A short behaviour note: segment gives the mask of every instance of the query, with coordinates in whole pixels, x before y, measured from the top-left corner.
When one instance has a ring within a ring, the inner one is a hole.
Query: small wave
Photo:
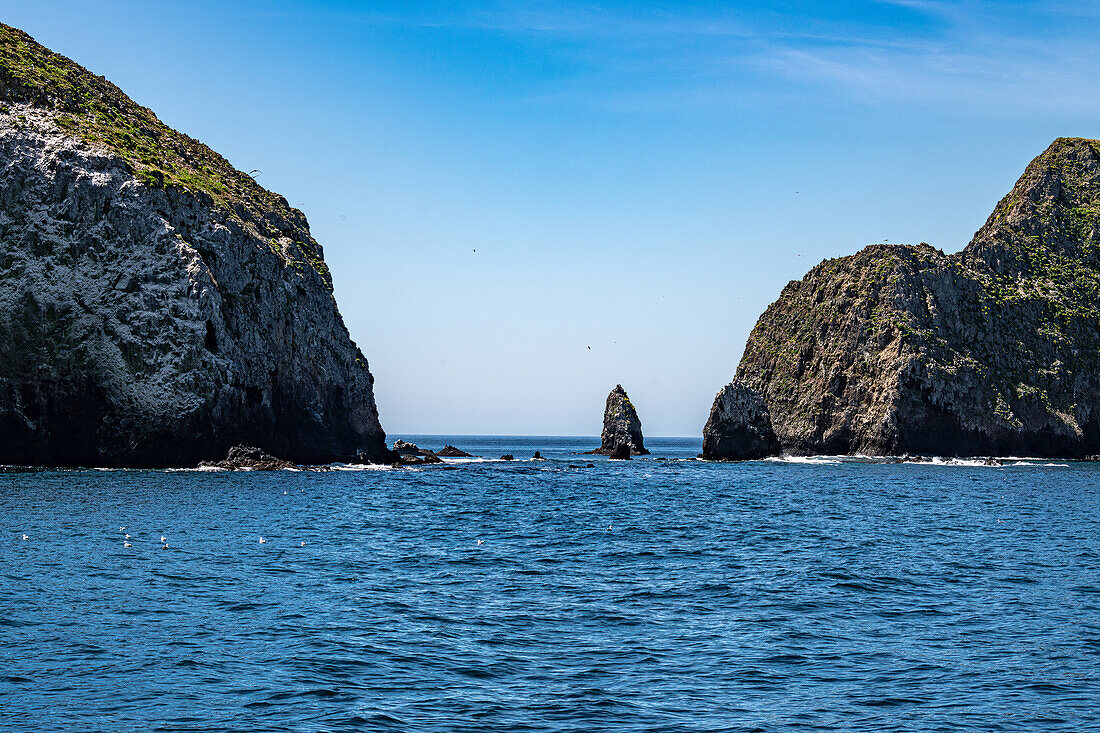
[[[825,465],[836,465],[842,462],[841,458],[836,456],[783,456],[766,458],[765,461],[779,463],[802,464]]]
[[[935,456],[929,459],[908,459],[902,462],[908,463],[943,466],[968,467],[988,467],[992,468],[1013,467],[1068,467],[1068,464],[1062,463],[1046,462],[1042,459],[1027,457],[999,457],[977,458],[960,458]]]
[[[942,466],[975,467],[1000,467],[1006,464],[1002,461],[991,459],[957,458],[935,456],[928,460],[920,459],[906,459],[903,463],[924,464]]]
[[[900,456],[871,456],[862,454],[842,455],[823,455],[806,456],[794,455],[787,455],[765,458],[766,462],[794,464],[825,465],[833,465],[848,463],[901,464],[952,467],[986,467],[993,468],[1014,467],[1069,467],[1068,463],[1051,462],[1047,459],[1033,457],[997,456],[990,457]]]
[[[391,465],[385,464],[350,464],[334,463],[327,466],[328,470],[339,471],[361,471],[396,470]]]

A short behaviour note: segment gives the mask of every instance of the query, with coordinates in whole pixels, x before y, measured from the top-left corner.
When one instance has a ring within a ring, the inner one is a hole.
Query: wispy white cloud
[[[824,104],[836,99],[872,106],[903,105],[939,108],[958,114],[984,114],[992,111],[1100,111],[1100,54],[1093,38],[1100,29],[1100,12],[1093,3],[1055,5],[1025,1],[989,3],[970,0],[863,0],[863,6],[877,6],[886,12],[857,12],[859,0],[853,0],[850,14],[836,9],[815,15],[803,5],[797,13],[784,6],[711,6],[653,5],[644,10],[622,4],[526,2],[492,4],[441,13],[359,16],[359,22],[457,29],[524,38],[569,61],[577,71],[572,79],[534,80],[525,104],[583,103],[626,109],[652,110],[690,107],[741,104],[758,89],[767,88],[774,98]]]

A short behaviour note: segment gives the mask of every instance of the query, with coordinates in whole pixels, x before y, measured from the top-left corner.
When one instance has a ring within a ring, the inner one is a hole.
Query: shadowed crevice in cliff
[[[782,450],[798,454],[887,454],[1083,456],[1100,452],[1100,143],[1093,140],[1061,138],[1035,159],[965,249],[951,256],[929,246],[872,245],[853,255],[820,263],[800,281],[792,281],[757,322],[734,378],[763,399]]]

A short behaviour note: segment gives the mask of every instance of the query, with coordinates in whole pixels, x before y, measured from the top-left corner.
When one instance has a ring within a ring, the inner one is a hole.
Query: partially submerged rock
[[[773,430],[767,408],[762,398],[752,390],[739,382],[733,382],[722,389],[716,397],[703,433],[703,450],[701,457],[712,460],[752,460],[779,454],[780,445]]]
[[[460,449],[448,444],[436,454],[441,457],[473,457],[473,455]]]
[[[417,455],[411,454],[405,454],[397,453],[397,459],[394,465],[408,466],[413,465],[419,465],[438,464],[444,462],[437,455],[430,451],[427,451],[422,454]]]
[[[613,389],[606,400],[600,448],[588,452],[595,454],[610,455],[616,452],[620,453],[624,450],[633,455],[645,455],[650,453],[644,446],[640,419],[626,392],[620,384]]]
[[[210,468],[219,468],[229,470],[256,470],[267,471],[297,468],[296,464],[277,458],[254,446],[237,445],[229,449],[226,458],[219,461],[203,462],[199,466]]]
[[[416,445],[400,439],[394,441],[393,446],[393,451],[399,455],[414,456],[419,456],[424,452]]]

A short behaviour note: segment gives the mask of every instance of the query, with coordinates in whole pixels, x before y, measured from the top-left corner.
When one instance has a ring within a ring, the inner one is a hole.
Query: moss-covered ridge
[[[64,132],[96,146],[102,146],[126,162],[135,176],[152,188],[173,188],[211,197],[212,204],[252,229],[290,266],[313,268],[331,288],[331,281],[319,244],[310,236],[303,216],[291,207],[282,196],[267,190],[204,144],[163,124],[151,110],[134,102],[115,85],[65,57],[47,49],[19,29],[0,23],[0,104],[27,104],[54,111],[54,123]]]

